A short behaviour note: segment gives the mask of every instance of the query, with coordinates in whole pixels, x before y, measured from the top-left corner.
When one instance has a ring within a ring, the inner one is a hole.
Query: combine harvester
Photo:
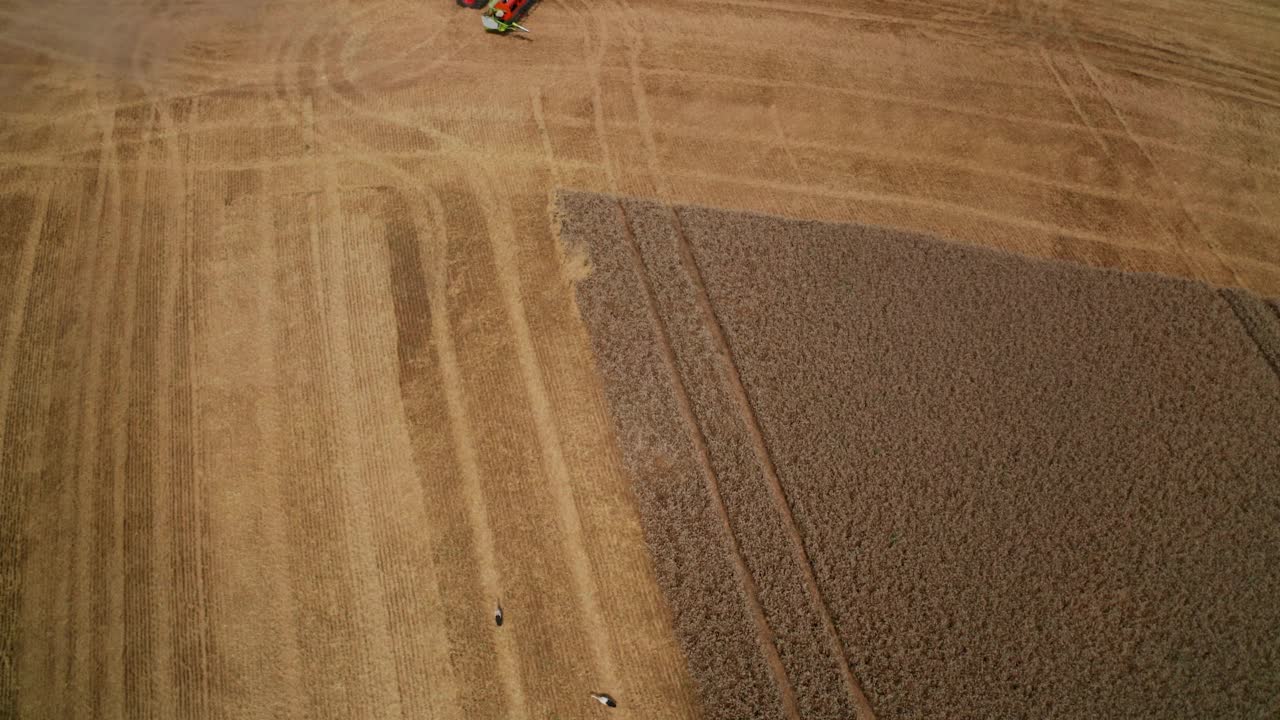
[[[482,23],[487,31],[503,34],[514,31],[527,33],[531,31],[519,24],[537,0],[456,0],[457,4],[464,7],[475,9],[483,8]]]

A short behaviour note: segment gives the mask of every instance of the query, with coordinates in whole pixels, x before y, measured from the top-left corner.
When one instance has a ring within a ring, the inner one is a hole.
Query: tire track
[[[1242,100],[1252,104],[1260,105],[1275,109],[1280,109],[1280,100],[1260,97],[1242,91],[1215,86],[1198,80],[1178,77],[1173,75],[1163,74],[1149,68],[1142,68],[1126,67],[1122,65],[1115,69],[1129,74],[1197,90],[1210,94]]]
[[[1113,162],[1114,152],[1099,131],[1096,123],[1089,119],[1075,94],[1054,63],[1051,56],[1042,43],[1038,43],[1037,47],[1043,61],[1050,71],[1066,96],[1070,101],[1075,113],[1082,123],[1089,127],[1104,156]],[[1178,241],[1177,234],[1155,213],[1150,210],[1151,202],[1145,198],[1135,198],[1135,202],[1143,207],[1152,225],[1159,227],[1167,232],[1179,250],[1188,267],[1194,267],[1194,260],[1184,246]],[[1094,82],[1095,90],[1101,91]]]
[[[158,376],[157,335],[160,331],[161,282],[165,248],[163,228],[154,227],[153,218],[164,213],[163,198],[158,209],[149,184],[152,128],[156,125],[158,108],[153,110],[143,129],[144,153],[136,167],[135,222],[129,233],[136,238],[137,257],[128,277],[134,278],[131,308],[120,342],[129,344],[128,369],[120,378],[127,391],[122,418],[123,438],[120,442],[120,517],[124,638],[122,665],[125,715],[134,718],[153,718],[159,706],[157,671],[164,672],[164,666],[156,661],[157,631],[163,623],[155,621],[158,587],[153,581],[157,527],[157,470],[152,447],[153,438],[159,435],[157,417]]]
[[[39,240],[49,210],[52,194],[52,183],[46,181],[33,183],[39,188],[35,196],[30,222],[23,236],[22,250],[18,264],[17,276],[14,282],[3,332],[0,336],[4,340],[0,350],[0,439],[5,437],[7,426],[7,409],[9,396],[12,390],[12,378],[17,366],[16,359],[19,339],[23,331],[32,278],[36,263]]]
[[[62,224],[51,231],[61,241],[64,257],[59,266],[56,329],[49,340],[56,357],[49,381],[52,396],[46,425],[58,431],[45,434],[40,504],[53,513],[44,524],[29,528],[30,538],[40,538],[52,534],[57,540],[38,543],[29,556],[27,567],[59,567],[63,570],[41,580],[48,592],[42,596],[37,587],[25,592],[23,615],[33,628],[46,628],[40,639],[43,647],[31,647],[17,657],[19,664],[27,661],[22,705],[42,707],[53,717],[69,716],[68,693],[72,669],[75,634],[75,598],[79,593],[75,556],[79,533],[79,456],[84,433],[78,432],[83,416],[83,388],[76,380],[83,376],[88,337],[86,304],[80,289],[93,286],[89,273],[96,262],[95,252],[86,248],[82,231],[87,207],[91,207],[93,174],[86,172],[66,175],[64,186],[55,195],[63,209],[49,211]],[[42,651],[49,655],[34,666]]]
[[[617,206],[627,241],[627,252],[631,257],[633,268],[644,289],[646,309],[675,392],[680,413],[697,453],[709,497],[722,524],[738,581],[744,590],[745,600],[755,628],[762,652],[779,691],[784,715],[791,720],[800,720],[794,691],[778,652],[775,637],[765,617],[755,580],[748,570],[715,476],[707,441],[694,415],[688,394],[678,368],[668,331],[660,315],[654,290],[623,205],[619,202]]]
[[[788,163],[796,180],[796,184],[800,186],[810,186],[813,184],[808,182],[794,151],[795,143],[787,137],[779,116],[776,103],[769,106],[769,117],[772,128],[772,134],[784,152]],[[810,213],[814,216],[819,215],[815,200],[809,199],[808,204]]]
[[[99,645],[99,658],[119,647],[122,657],[121,663],[98,669],[93,705],[109,714],[137,712],[140,693],[150,702],[152,689],[149,664],[151,659],[149,589],[135,585],[137,567],[125,552],[136,549],[138,529],[128,516],[133,508],[133,489],[128,466],[130,407],[138,391],[131,382],[137,359],[133,339],[138,326],[137,296],[143,262],[143,206],[146,193],[146,153],[120,173],[133,184],[120,183],[121,201],[139,209],[122,217],[117,227],[120,233],[114,276],[123,279],[115,289],[121,299],[113,304],[106,323],[112,336],[106,340],[101,366],[107,381],[99,401],[108,420],[100,426],[96,458],[95,549],[99,557],[94,594],[98,601],[95,614],[95,640]],[[144,136],[151,131],[149,118],[142,131]],[[148,637],[135,643],[139,629]],[[149,528],[143,528],[143,533],[149,542]]]
[[[201,518],[206,509],[194,469],[195,449],[192,305],[191,288],[191,251],[194,232],[192,195],[196,192],[190,134],[183,134],[171,112],[161,112],[161,125],[167,144],[168,183],[171,189],[169,211],[182,214],[177,235],[185,240],[168,257],[162,326],[162,373],[168,376],[169,420],[169,450],[171,537],[170,564],[167,569],[171,584],[174,619],[171,655],[174,665],[174,707],[178,717],[199,718],[210,717],[210,626],[207,614],[205,525]],[[198,123],[199,102],[193,99],[183,129]]]
[[[501,593],[492,532],[479,479],[479,473],[465,400],[456,385],[460,377],[460,368],[452,343],[451,330],[440,312],[432,312],[432,335],[440,365],[456,454],[463,480],[463,493],[467,498],[466,510],[473,533],[473,544],[479,557],[484,598],[498,597]],[[436,218],[435,231],[436,262],[424,259],[431,271],[424,270],[432,294],[430,304],[436,307],[444,307],[446,284],[437,267],[443,260],[443,248],[447,243],[447,235],[439,220],[444,212],[432,189],[398,168],[372,156],[354,140],[343,141],[328,135],[317,136],[335,140],[342,149],[358,153],[362,160],[399,179],[415,191],[405,196],[419,217]],[[524,717],[528,711],[525,692],[512,647],[500,638],[497,645],[499,672],[510,717]],[[366,114],[348,102],[342,102],[346,109]]]
[[[1280,81],[1280,76],[1274,76],[1260,70],[1249,68],[1239,64],[1192,53],[1189,48],[1170,49],[1156,45],[1137,42],[1122,43],[1108,37],[1086,32],[1073,32],[1072,36],[1078,41],[1115,51],[1122,58],[1131,58],[1148,61],[1150,68],[1152,64],[1178,70],[1196,70],[1208,75],[1207,79],[1220,81],[1235,80],[1246,84],[1234,89],[1244,93],[1252,91],[1265,94],[1275,93]]]
[[[352,441],[364,434],[353,412],[358,403],[340,402],[329,388],[355,387],[357,382],[352,349],[353,325],[347,323],[353,308],[347,292],[351,277],[342,256],[345,252],[342,238],[346,236],[338,184],[331,163],[319,163],[321,193],[312,200],[319,213],[312,216],[305,271],[316,276],[310,301],[317,310],[314,320],[319,325],[319,350],[324,362],[319,388],[337,433],[335,453],[339,456],[369,462],[361,443]],[[382,485],[387,476],[365,469],[358,474],[368,480],[359,484],[356,474],[348,472],[341,504],[351,510],[351,524],[344,533],[351,536],[352,572],[357,586],[373,590],[371,601],[355,604],[374,661],[369,669],[383,671],[370,677],[369,707],[385,707],[399,712],[402,698],[391,691],[397,681],[392,679],[398,666],[394,653],[398,648],[390,630],[391,614],[409,617],[411,611],[400,604],[406,593],[418,605],[414,582],[406,589],[395,588],[395,578],[404,576],[410,565],[399,558],[392,560],[384,554],[392,547],[396,532],[375,521],[370,505],[380,505],[389,489]],[[316,128],[310,104],[306,106],[309,127]],[[413,677],[403,677],[398,681],[411,688]],[[447,702],[447,685],[436,692]],[[393,609],[388,598],[397,598]],[[313,149],[319,141],[313,136]]]
[[[672,224],[678,237],[680,264],[694,290],[698,313],[715,349],[714,355],[719,359],[721,376],[743,420],[759,465],[764,475],[775,510],[785,525],[791,545],[795,564],[801,569],[806,592],[817,612],[850,697],[860,720],[875,720],[875,714],[859,682],[852,671],[848,655],[834,624],[828,604],[817,583],[812,562],[809,557],[785,492],[779,479],[776,465],[766,443],[760,423],[741,379],[732,350],[724,330],[713,309],[707,287],[694,255],[678,211],[668,206]]]
[[[35,201],[35,208],[25,235],[19,285],[12,298],[0,362],[0,713],[18,715],[21,681],[19,663],[20,638],[26,635],[19,622],[23,597],[27,526],[30,521],[30,496],[37,485],[29,470],[33,447],[43,444],[44,414],[39,409],[45,384],[41,379],[51,342],[39,343],[40,333],[49,324],[48,311],[48,256],[37,257],[36,251],[43,240],[54,184],[45,182]],[[24,361],[19,372],[19,358]]]
[[[446,427],[450,422],[447,406],[437,400],[442,380],[438,359],[431,341],[433,306],[417,237],[403,217],[390,222],[385,234],[395,327],[398,390],[404,407],[404,431],[413,450],[413,470],[422,489],[424,511],[431,513],[431,521],[440,525],[429,557],[438,564],[449,660],[457,678],[491,677],[500,666],[496,641],[488,629],[468,620],[481,617],[477,599],[487,595],[473,569],[480,564],[475,543],[476,532],[469,522],[467,499],[460,488],[464,483],[452,441],[417,429]],[[462,681],[457,689],[460,712],[469,717],[500,717],[507,707],[506,697],[492,698],[479,683]]]
[[[424,319],[429,313],[416,248],[417,237],[403,206],[384,189],[375,189],[363,198],[347,200],[358,208],[343,208],[344,218],[358,218],[370,198],[376,203],[368,211],[382,213],[386,223],[381,237],[365,237],[347,227],[342,244],[348,301],[343,310],[349,324],[358,422],[360,428],[362,475],[371,479],[370,503],[374,517],[385,519],[386,528],[376,527],[377,563],[393,656],[388,664],[394,666],[403,713],[412,717],[472,717],[479,708],[465,703],[459,696],[472,700],[459,680],[454,644],[461,638],[451,637],[450,616],[458,613],[441,586],[442,576],[454,581],[459,595],[468,584],[442,569],[439,548],[448,542],[449,522],[435,523],[428,497],[442,507],[453,504],[446,491],[428,495],[420,468],[431,467],[426,451],[416,446],[407,426],[387,421],[396,416],[395,402],[403,403],[405,417],[422,422],[415,427],[429,427],[419,398],[433,383],[422,370],[433,361],[418,341],[426,336]],[[464,644],[480,656],[486,655],[479,636],[465,634]],[[399,374],[399,394],[378,381],[388,372]],[[383,318],[395,340],[385,340],[376,332]],[[391,277],[390,297],[381,294],[383,278]],[[388,343],[396,346],[390,354],[400,362],[385,362]],[[398,460],[407,454],[417,462]]]
[[[907,194],[878,191],[856,190],[843,191],[821,186],[814,187],[798,186],[789,183],[764,180],[758,180],[702,171],[680,170],[672,173],[675,177],[769,190],[811,195],[815,197],[867,201],[902,207],[918,207],[948,212],[957,215],[979,218],[1012,227],[1029,229],[1048,234],[1081,238],[1103,243],[1114,242],[1107,236],[1088,231],[1062,227],[1050,223],[1004,214],[949,201],[924,198]]]
[[[479,466],[473,441],[474,433],[467,402],[462,390],[462,378],[453,336],[447,317],[443,312],[432,312],[431,317],[431,333],[438,355],[449,417],[450,434],[461,471],[468,518],[474,534],[474,542],[480,563],[478,569],[485,598],[500,598],[502,594],[502,581],[499,575],[492,526],[480,477]],[[504,637],[497,642],[498,674],[507,703],[508,716],[516,720],[524,720],[529,717],[523,684],[513,647]],[[447,247],[447,236],[442,221],[444,210],[438,198],[431,194],[427,198],[436,221],[433,229],[439,254],[425,270],[431,292],[431,305],[439,309],[448,305],[443,249]]]
[[[1105,155],[1111,155],[1111,150],[1094,122],[1089,119],[1075,94],[1054,63],[1049,53],[1042,43],[1037,43],[1036,48],[1042,61],[1050,72],[1062,93],[1068,100],[1081,124],[1088,129],[1093,138]]]
[[[395,668],[401,702],[413,704],[417,712],[433,712],[445,718],[458,713],[460,700],[451,669],[451,648],[441,640],[448,632],[448,621],[437,611],[430,614],[443,619],[430,631],[435,637],[422,646],[421,632],[415,629],[424,604],[416,588],[425,583],[429,608],[441,608],[442,601],[434,567],[427,569],[427,578],[416,578],[418,561],[410,557],[406,546],[428,541],[430,536],[410,542],[410,533],[420,535],[422,531],[406,528],[386,529],[375,523],[370,531],[377,559],[368,564],[378,568],[377,586],[382,590],[381,606],[387,615],[387,622],[409,630],[390,634],[383,645],[402,651],[385,660],[385,665]],[[340,239],[350,233],[339,223],[342,212],[339,186],[331,158],[337,156],[328,146],[329,140],[319,132],[312,101],[309,96],[303,102],[302,108],[315,165],[312,180],[319,185],[329,231],[323,239],[317,238],[313,250],[318,256],[327,248],[346,247]],[[351,265],[344,261],[339,265],[320,266],[319,277],[346,277],[347,287],[340,293],[325,291],[323,298],[334,297],[333,307],[326,307],[325,316],[339,316],[347,320],[348,326],[334,330],[335,336],[348,338],[348,346],[353,349],[353,364],[362,355],[354,349],[360,333],[352,331],[364,324],[357,307],[347,300],[352,274],[337,268]],[[381,510],[377,516],[395,519],[397,514],[385,497],[403,497],[405,492],[421,492],[421,484],[415,489],[386,487],[380,492],[370,493],[368,502]],[[405,213],[401,212],[388,219],[390,251],[398,249],[397,234],[411,231]],[[376,469],[385,456],[375,450],[371,459],[364,449],[353,451]],[[344,386],[357,384],[355,365],[342,373],[349,378],[337,385]],[[425,688],[419,682],[423,669],[438,669],[439,677],[429,678]],[[362,435],[349,420],[348,437]],[[390,479],[382,472],[373,471],[371,475],[381,481]],[[402,289],[411,284],[402,281],[392,287]],[[412,408],[412,400],[405,398],[405,405]],[[368,423],[356,423],[362,427],[369,427]],[[417,242],[412,235],[408,242]],[[363,398],[358,404],[365,407]]]
[[[641,36],[631,37],[628,52],[628,60],[630,72],[630,85],[632,96],[637,108],[637,116],[649,171],[659,198],[667,201],[671,199],[673,191],[671,184],[661,167],[655,133],[655,124],[648,107],[648,101],[640,61],[640,50]]]
[[[315,359],[312,354],[291,367],[280,362],[283,323],[292,316],[278,303],[276,243],[285,241],[272,232],[271,198],[260,193],[265,181],[259,173],[210,171],[195,174],[194,225],[219,228],[193,244],[192,270],[195,448],[194,471],[205,510],[202,521],[208,619],[211,625],[209,663],[212,712],[229,719],[256,712],[284,718],[304,716],[316,702],[304,673],[328,655],[339,673],[348,651],[358,653],[360,648],[341,632],[350,624],[339,603],[305,594],[307,583],[342,575],[323,527],[308,535],[309,521],[329,512],[330,476],[302,484],[295,479],[322,462],[326,448],[313,416],[290,417],[286,413],[308,389],[305,382],[296,382],[298,364]],[[302,654],[303,635],[319,626],[331,631],[330,640],[311,655]],[[326,684],[339,697],[313,717],[341,706],[345,689],[356,681]],[[195,144],[197,157],[224,152],[221,144]],[[294,462],[299,446],[316,452]]]
[[[1186,208],[1185,201],[1176,185],[1171,183],[1163,171],[1154,161],[1150,153],[1133,133],[1127,120],[1113,102],[1098,78],[1095,70],[1073,38],[1072,43],[1076,56],[1099,95],[1123,129],[1130,142],[1135,146],[1149,167],[1172,198],[1176,200],[1180,213],[1190,225],[1222,266],[1227,270],[1235,284],[1242,286],[1242,282],[1233,264],[1227,262],[1216,239],[1207,234],[1202,227]]]
[[[540,377],[548,391],[584,535],[584,543],[615,664],[619,666],[620,686],[610,692],[629,708],[633,698],[642,703],[645,716],[689,720],[703,714],[673,638],[664,646],[656,641],[673,620],[660,594],[652,558],[647,552],[619,552],[626,548],[644,548],[644,538],[635,504],[634,490],[614,448],[611,420],[603,404],[602,388],[593,380],[597,362],[570,299],[569,278],[581,278],[572,267],[574,251],[564,249],[547,214],[548,206],[537,194],[514,197],[509,215],[520,232],[519,282]],[[546,180],[544,176],[520,183],[533,187]],[[674,664],[656,660],[670,651]],[[544,292],[550,287],[562,288],[564,292]]]
[[[551,142],[543,104],[543,88],[539,86],[530,90],[532,112],[538,129],[548,170],[551,174],[554,186],[561,185],[559,164],[556,159],[553,147]]]
[[[608,25],[597,17],[589,0],[587,0],[587,11],[577,13],[577,17],[583,21],[584,35],[584,61],[588,70],[592,102],[592,116],[596,135],[601,154],[601,163],[610,191],[615,193],[619,191],[618,176],[609,142],[609,132],[604,112],[603,93],[601,78],[605,58],[611,33]],[[595,50],[591,57],[586,57],[594,40]]]
[[[469,409],[461,387],[461,368],[453,342],[453,332],[442,312],[431,312],[431,333],[439,362],[454,448],[462,476],[467,515],[479,561],[483,598],[500,597],[502,593],[492,528],[480,476]],[[425,209],[414,209],[418,214],[433,219],[435,242],[430,244],[434,251],[425,258],[427,283],[431,290],[430,305],[440,308],[447,307],[447,285],[444,275],[444,249],[448,244],[448,234],[442,222],[444,209],[433,189],[400,169],[363,153],[364,160],[405,183],[405,187],[414,188],[417,201],[425,204]],[[499,636],[497,644],[498,674],[506,698],[509,717],[518,718],[528,717],[528,702],[514,648],[505,637]]]
[[[98,512],[101,508],[99,455],[102,451],[101,435],[97,429],[103,421],[103,373],[112,280],[116,276],[111,267],[112,260],[120,251],[123,206],[121,174],[114,144],[115,114],[104,109],[95,94],[93,100],[101,138],[98,173],[90,213],[98,232],[88,234],[96,251],[88,294],[91,298],[87,360],[81,388],[82,421],[80,427],[81,442],[76,464],[79,471],[77,482],[76,586],[82,589],[73,608],[75,617],[69,643],[73,657],[68,667],[68,691],[73,697],[71,704],[80,714],[100,712],[105,666],[95,660],[102,655],[102,623],[108,615],[100,609],[105,601],[101,565],[96,559],[105,530]]]
[[[540,369],[522,299],[518,270],[520,264],[515,229],[502,209],[488,205],[486,215],[497,220],[486,235],[495,259],[495,274],[502,298],[508,326],[512,329],[524,392],[531,404],[544,473],[549,480],[560,522],[561,550],[568,556],[574,595],[581,604],[595,670],[593,674],[598,686],[613,688],[622,687],[609,646],[608,624],[602,613],[570,475],[564,456],[560,431]],[[497,178],[481,170],[480,178],[485,186],[495,186]]]

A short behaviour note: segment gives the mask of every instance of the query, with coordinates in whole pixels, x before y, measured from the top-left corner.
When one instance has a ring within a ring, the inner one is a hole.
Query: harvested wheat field
[[[747,717],[760,707],[771,717],[1273,717],[1280,709],[1280,444],[1280,302],[1173,278],[1095,270],[956,245],[898,232],[571,193],[561,201],[563,239],[588,251],[594,272],[577,286],[656,563],[695,677],[703,683],[709,717]]]
[[[0,0],[0,717],[449,718],[724,717],[712,685],[690,673],[659,556],[651,555],[573,283],[590,276],[581,256],[564,256],[551,221],[556,187],[926,232],[973,244],[1127,270],[1149,270],[1274,295],[1280,286],[1280,10],[1261,2],[1088,3],[888,0],[818,4],[760,0],[542,0],[527,19],[527,38],[482,34],[476,13],[444,0]],[[735,702],[768,692],[768,683],[745,688]],[[597,705],[589,692],[610,693],[618,708]],[[796,701],[822,694],[797,682]]]

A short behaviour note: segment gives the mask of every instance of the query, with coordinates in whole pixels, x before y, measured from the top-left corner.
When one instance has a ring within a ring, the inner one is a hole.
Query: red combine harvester
[[[482,19],[485,29],[493,32],[504,33],[514,30],[522,32],[530,31],[519,24],[537,0],[456,0],[457,4],[464,7],[475,9],[483,9]]]

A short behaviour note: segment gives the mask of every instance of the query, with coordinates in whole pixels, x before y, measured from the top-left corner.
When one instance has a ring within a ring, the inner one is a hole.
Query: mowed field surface
[[[615,694],[620,717],[698,717],[701,713],[659,593],[570,284],[585,268],[559,252],[549,210],[552,188],[562,186],[804,217],[888,225],[1025,252],[1280,293],[1280,10],[1262,3],[706,2],[544,0],[529,18],[529,39],[484,36],[476,15],[447,1],[85,2],[0,0],[0,717],[595,717],[590,690]],[[508,611],[501,630],[490,617],[499,598]]]

